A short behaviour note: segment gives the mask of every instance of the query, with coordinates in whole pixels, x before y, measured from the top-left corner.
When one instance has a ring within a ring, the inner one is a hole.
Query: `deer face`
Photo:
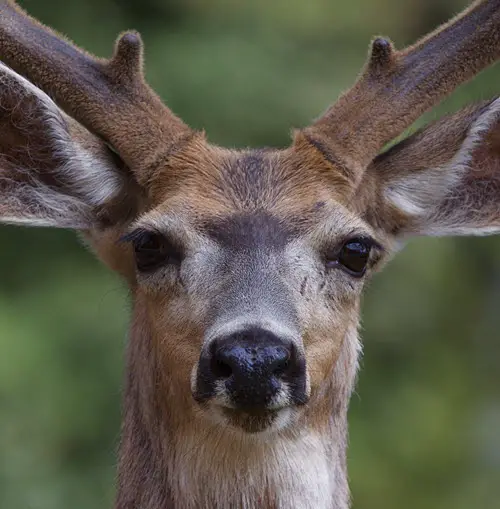
[[[135,251],[137,286],[136,297],[149,311],[150,327],[171,383],[188,396],[190,391],[202,412],[221,422],[254,431],[286,426],[298,418],[300,410],[330,377],[345,337],[356,338],[360,294],[364,281],[382,256],[381,237],[348,206],[344,192],[348,183],[310,144],[302,143],[284,151],[267,150],[236,152],[213,147],[197,137],[151,179],[153,205],[132,224],[123,238]],[[171,175],[177,176],[175,185],[171,184]],[[304,174],[310,175],[304,187]]]
[[[325,400],[325,394],[342,394],[345,406],[355,377],[359,299],[364,281],[393,247],[412,235],[484,234],[500,232],[500,142],[500,99],[485,102],[442,119],[377,156],[378,151],[454,88],[500,57],[500,12],[497,1],[476,3],[449,24],[407,49],[397,53],[388,40],[374,39],[368,64],[356,84],[309,127],[298,133],[290,149],[236,152],[212,146],[175,116],[145,84],[142,72],[142,43],[137,33],[125,33],[118,41],[111,61],[95,60],[29,17],[12,2],[0,2],[0,57],[30,81],[0,62],[0,221],[72,228],[83,231],[100,257],[111,267],[127,277],[134,297],[135,327],[148,335],[165,391],[188,406],[204,417],[251,432],[288,427],[315,408],[314,419],[330,420],[335,402]],[[50,92],[62,109],[43,90]],[[109,147],[122,158],[117,161]]]

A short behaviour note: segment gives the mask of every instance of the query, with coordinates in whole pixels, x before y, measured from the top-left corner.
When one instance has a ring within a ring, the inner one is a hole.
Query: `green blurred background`
[[[365,299],[363,316],[365,353],[357,391],[350,412],[351,445],[348,459],[355,509],[487,509],[500,507],[500,237],[469,239],[424,239],[415,241],[373,281]],[[25,0],[20,3],[34,15],[99,55],[109,56],[116,33],[129,27],[141,30],[147,46],[147,77],[175,112],[194,127],[206,129],[211,141],[234,146],[287,145],[290,128],[304,125],[323,110],[354,79],[365,58],[369,39],[376,34],[388,34],[399,46],[411,42],[465,6],[465,0],[156,0]],[[0,227],[0,509],[102,509],[111,507],[119,426],[121,373],[128,312],[126,287],[98,263],[71,232]],[[499,91],[500,68],[493,68],[465,86],[423,120],[433,119],[472,100],[491,97]]]

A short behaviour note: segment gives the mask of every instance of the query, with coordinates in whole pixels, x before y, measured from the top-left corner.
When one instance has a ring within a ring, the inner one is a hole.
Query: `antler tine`
[[[132,170],[140,183],[147,181],[150,171],[165,158],[174,146],[190,136],[193,132],[162,103],[160,99],[145,82],[143,74],[143,45],[140,35],[135,32],[126,32],[117,39],[113,57],[109,60],[98,59],[78,48],[69,41],[30,17],[11,0],[0,0],[0,58],[6,63],[53,97],[59,105],[78,121],[110,143]]]
[[[320,148],[331,159],[342,166],[350,175],[354,183],[358,182],[365,168],[385,144],[401,133],[429,108],[436,104],[460,84],[468,80],[500,57],[500,0],[488,0],[475,3],[448,23],[433,32],[405,50],[396,51],[389,40],[377,37],[372,43],[369,59],[362,74],[354,86],[343,95],[311,126],[301,131],[306,138]]]

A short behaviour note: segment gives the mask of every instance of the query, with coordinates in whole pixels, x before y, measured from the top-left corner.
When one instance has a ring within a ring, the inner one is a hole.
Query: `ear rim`
[[[500,211],[499,215],[499,226],[460,226],[446,222],[446,218],[440,216],[439,206],[452,196],[468,173],[474,170],[473,160],[475,150],[479,148],[494,126],[500,122],[500,95],[487,101],[470,105],[421,129],[378,156],[371,164],[370,173],[375,179],[379,188],[379,204],[383,212],[378,215],[397,218],[400,227],[395,227],[394,221],[379,219],[380,226],[394,237],[407,238],[418,236],[439,236],[488,235],[500,232]],[[456,152],[443,164],[432,167],[419,167],[417,163],[413,163],[414,169],[400,175],[393,174],[394,170],[391,166],[398,167],[398,159],[404,159],[404,152],[411,154],[412,144],[425,142],[425,138],[429,130],[431,137],[449,122],[457,120],[469,123],[462,132],[462,139]],[[385,224],[394,224],[391,229]],[[397,162],[393,165],[391,158]]]
[[[120,199],[132,197],[138,190],[134,184],[134,191],[130,193],[130,183],[134,183],[132,175],[116,162],[116,156],[103,141],[65,113],[51,98],[36,86],[0,61],[0,81],[12,87],[9,91],[19,97],[19,101],[33,97],[38,104],[43,117],[36,120],[42,122],[48,131],[47,137],[51,142],[50,151],[58,161],[64,162],[56,168],[55,176],[62,178],[65,185],[59,189],[52,188],[37,178],[33,169],[13,166],[15,170],[13,175],[3,174],[0,168],[0,180],[7,190],[0,194],[0,223],[17,225],[68,228],[79,230],[84,230],[104,226],[110,222],[105,213],[106,208],[114,209]],[[23,173],[28,182],[16,182],[14,176]]]

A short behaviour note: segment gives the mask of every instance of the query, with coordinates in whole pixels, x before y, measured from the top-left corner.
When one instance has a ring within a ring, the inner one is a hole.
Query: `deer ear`
[[[482,235],[500,232],[500,98],[492,101],[471,107],[443,119],[409,137],[376,158],[368,170],[378,183],[380,200],[376,217],[385,229],[396,235]]]
[[[133,213],[137,194],[137,188],[125,167],[103,142],[67,115],[41,90],[0,62],[0,222],[42,226],[51,226],[81,229],[105,227]]]

